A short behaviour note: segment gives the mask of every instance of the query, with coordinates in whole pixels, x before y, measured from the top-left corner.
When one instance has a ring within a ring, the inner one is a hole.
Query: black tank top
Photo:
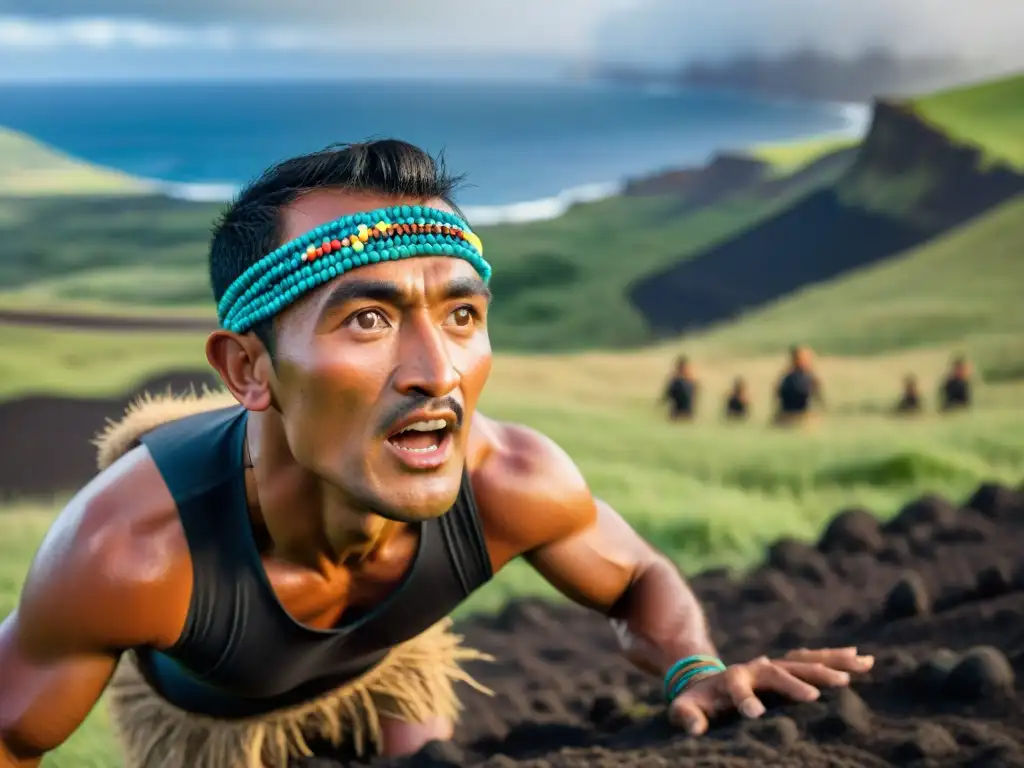
[[[163,652],[145,648],[135,650],[142,673],[161,696],[185,711],[223,718],[249,717],[303,702],[363,674],[383,659],[389,649],[423,632],[444,617],[493,575],[467,473],[454,506],[444,516],[418,524],[420,534],[414,559],[400,586],[380,605],[329,630],[312,629],[298,622],[284,610],[271,586],[257,547],[247,507],[243,463],[247,411],[238,406],[190,416],[160,427],[142,437],[177,505],[193,564],[194,586],[185,627],[175,646]]]

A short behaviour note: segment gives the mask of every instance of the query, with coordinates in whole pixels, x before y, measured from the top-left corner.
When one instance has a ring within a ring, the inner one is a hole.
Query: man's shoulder
[[[37,552],[27,578],[18,608],[20,624],[42,644],[105,642],[127,646],[159,642],[165,632],[166,616],[179,608],[178,592],[191,592],[191,561],[175,505],[146,449],[137,447],[105,470],[70,500],[51,526]],[[61,626],[72,636],[61,637]]]
[[[470,476],[484,526],[528,549],[568,534],[587,525],[596,513],[590,490],[578,467],[563,449],[552,439],[540,432],[524,425],[497,421],[484,417],[474,425],[477,461],[471,464]]]

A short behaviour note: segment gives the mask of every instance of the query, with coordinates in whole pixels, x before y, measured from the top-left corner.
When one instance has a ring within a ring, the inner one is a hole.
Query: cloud
[[[716,61],[742,54],[780,54],[807,47],[848,57],[878,46],[906,56],[941,54],[981,59],[990,58],[1013,59],[1024,64],[1024,48],[1020,42],[1024,27],[1024,0],[823,0],[639,0],[635,7],[623,12],[611,13],[602,24],[596,39],[604,57],[647,63],[683,63],[697,60]]]
[[[0,44],[28,47],[52,47],[60,44],[76,46],[179,47],[198,46],[272,47],[297,49],[338,50],[419,51],[425,53],[537,53],[572,56],[587,52],[602,19],[610,12],[632,4],[637,0],[483,0],[377,0],[357,3],[340,0],[123,0],[0,0]]]

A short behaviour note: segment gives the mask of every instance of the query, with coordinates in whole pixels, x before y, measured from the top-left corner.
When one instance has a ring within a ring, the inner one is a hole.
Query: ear
[[[272,405],[271,378],[273,370],[269,354],[259,339],[252,333],[238,334],[224,330],[216,330],[207,338],[206,353],[209,363],[218,373],[222,381],[238,402],[250,411],[264,411]]]

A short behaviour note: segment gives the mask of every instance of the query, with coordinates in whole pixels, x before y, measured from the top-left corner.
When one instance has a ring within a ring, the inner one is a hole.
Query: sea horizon
[[[81,160],[121,171],[143,181],[159,193],[192,201],[225,202],[270,163],[336,142],[391,136],[412,141],[435,155],[442,151],[451,170],[467,173],[469,183],[458,200],[471,220],[480,225],[555,218],[573,205],[617,195],[629,181],[677,168],[702,166],[718,153],[740,151],[752,145],[828,135],[862,136],[870,120],[870,105],[856,103],[806,102],[726,89],[668,88],[628,88],[596,81],[360,80],[320,81],[182,82],[0,85],[0,123]]]

